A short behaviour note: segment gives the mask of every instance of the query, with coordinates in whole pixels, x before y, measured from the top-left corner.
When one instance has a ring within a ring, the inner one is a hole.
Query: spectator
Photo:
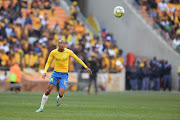
[[[150,13],[149,14],[150,18],[153,18],[157,16],[157,11],[156,13],[157,9],[157,4],[155,0],[152,0],[150,4]]]
[[[133,65],[130,69],[130,85],[132,90],[137,90],[137,84],[138,72],[136,67],[134,63]]]
[[[45,19],[44,18],[41,22],[42,27],[44,27],[48,25],[49,23],[48,18],[46,16]]]
[[[178,72],[179,80],[179,92],[180,90],[180,65],[178,68],[177,74]]]
[[[142,90],[150,90],[151,89],[151,85],[150,80],[151,71],[148,66],[147,63],[144,63],[144,67],[142,69]]]
[[[178,0],[170,0],[170,3],[176,4],[180,4],[180,1]]]
[[[159,29],[159,27],[160,27],[162,31],[161,32],[162,37],[170,44],[168,45],[172,45],[172,41],[170,40],[174,39],[174,36],[180,35],[180,29],[179,22],[180,18],[178,12],[178,6],[174,4],[177,4],[180,3],[179,0],[169,1],[171,0],[164,0],[160,1],[154,0],[134,0],[137,2],[142,6],[146,6],[141,8],[146,8],[147,13],[148,13],[151,19],[152,17],[154,21],[153,26],[155,29]],[[178,51],[179,53],[179,49],[175,49]],[[158,5],[158,10],[157,7],[157,3]],[[149,10],[150,7],[150,12]],[[172,2],[173,4],[171,4]],[[173,45],[172,47],[174,47]]]
[[[27,13],[27,16],[25,20],[26,23],[32,25],[32,20],[30,16],[30,13]]]
[[[142,90],[142,76],[143,78],[142,71],[142,67],[140,65],[140,60],[139,62],[138,60],[136,65],[138,74],[137,79],[137,84],[138,88],[136,89],[141,90]]]
[[[77,14],[79,13],[80,9],[78,5],[77,1],[73,1],[73,5],[71,6],[70,15],[71,18],[77,19]]]
[[[155,65],[152,69],[153,81],[154,83],[153,90],[160,90],[160,73],[159,75],[160,70],[157,64],[155,64]]]
[[[59,22],[55,22],[57,23],[52,27],[54,33],[60,33],[61,31],[61,29],[59,25]]]
[[[174,38],[172,45],[172,46],[175,50],[179,45],[180,47],[180,40],[177,35],[176,38]]]
[[[123,69],[124,65],[124,59],[122,55],[123,51],[121,50],[120,49],[116,59],[116,68],[117,72],[119,72]]]
[[[92,71],[92,73],[89,78],[90,78],[89,81],[88,92],[88,96],[90,93],[90,89],[92,81],[94,81],[95,92],[97,96],[98,94],[97,79],[97,73],[99,68],[99,64],[96,58],[98,56],[94,53],[91,53],[91,58],[89,58],[88,67],[89,65],[89,67]]]
[[[11,36],[13,34],[13,30],[10,26],[9,24],[6,29],[5,27],[6,35],[7,37]]]
[[[51,2],[50,4],[47,0],[44,4],[44,9],[51,9]]]
[[[166,61],[164,67],[164,72],[165,70],[164,75],[164,89],[163,89],[165,92],[167,85],[170,92],[171,90],[171,65],[167,63],[169,62]]]
[[[5,53],[3,50],[0,55],[1,62],[1,66],[5,66],[4,67],[8,66],[9,56],[6,54]]]
[[[159,3],[158,6],[160,11],[169,11],[169,9],[166,2],[164,1],[166,0],[161,0],[163,1]]]
[[[101,62],[102,66],[102,71],[105,72],[109,71],[110,66],[110,62],[108,56],[107,57],[106,53],[103,53]]]

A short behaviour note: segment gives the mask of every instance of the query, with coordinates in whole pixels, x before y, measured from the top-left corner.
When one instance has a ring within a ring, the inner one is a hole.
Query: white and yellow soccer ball
[[[118,6],[114,8],[114,15],[119,18],[123,16],[125,12],[124,8],[122,6]]]

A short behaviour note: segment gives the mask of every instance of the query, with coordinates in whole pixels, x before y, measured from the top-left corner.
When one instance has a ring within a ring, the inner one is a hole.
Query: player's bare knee
[[[49,95],[51,91],[49,90],[51,89],[47,89],[45,93],[45,95]]]
[[[62,98],[64,94],[65,93],[61,93],[60,91],[59,95],[61,99]]]

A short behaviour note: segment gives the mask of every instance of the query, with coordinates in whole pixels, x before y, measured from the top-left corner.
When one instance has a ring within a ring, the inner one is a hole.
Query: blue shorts
[[[64,73],[53,71],[53,72],[49,81],[49,83],[54,85],[55,87],[59,80],[59,88],[61,88],[66,89],[67,85],[68,77],[68,73]]]

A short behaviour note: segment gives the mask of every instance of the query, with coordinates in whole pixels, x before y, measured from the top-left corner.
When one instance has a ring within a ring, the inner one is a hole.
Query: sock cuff
[[[58,93],[57,97],[60,98],[60,97]]]
[[[64,93],[62,97],[60,97],[58,93],[57,97],[62,98],[64,97]]]
[[[47,99],[49,97],[44,94],[43,95],[44,96],[42,97]]]

